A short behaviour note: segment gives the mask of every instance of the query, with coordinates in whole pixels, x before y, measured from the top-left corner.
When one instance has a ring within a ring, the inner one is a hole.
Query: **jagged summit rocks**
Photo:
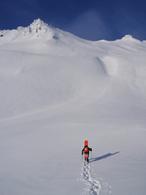
[[[31,39],[41,39],[46,40],[55,39],[59,39],[59,32],[58,34],[59,29],[53,28],[55,27],[50,26],[40,19],[35,19],[30,25],[26,27],[19,26],[17,29],[13,30],[1,30],[0,33],[0,42],[1,40],[4,41],[20,41],[26,39],[24,40]]]
[[[29,27],[30,32],[37,32],[35,33],[42,32],[46,32],[50,29],[49,28],[48,24],[47,24],[43,21],[41,19],[37,19],[33,21],[33,22]]]
[[[31,23],[28,27],[22,28],[24,27],[18,27],[18,31],[22,31],[24,35],[32,35],[32,37],[36,37],[40,38],[45,37],[43,38],[48,37],[46,38],[50,39],[54,37],[56,33],[55,30],[56,32],[55,28],[51,27],[47,24],[41,20],[39,19],[37,19],[33,21],[32,24]]]

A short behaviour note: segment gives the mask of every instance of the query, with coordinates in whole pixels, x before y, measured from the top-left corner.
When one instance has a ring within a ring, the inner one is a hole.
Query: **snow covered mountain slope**
[[[127,35],[120,40],[112,41],[107,41],[103,40],[94,42],[81,39],[71,34],[49,26],[39,19],[33,22],[29,27],[19,27],[15,30],[0,30],[0,155],[1,159],[0,164],[0,194],[9,195],[21,195],[25,194],[30,195],[44,195],[87,194],[92,192],[83,190],[84,185],[80,178],[80,172],[82,164],[80,161],[80,152],[82,145],[82,140],[87,136],[93,148],[93,156],[95,161],[91,163],[91,169],[101,186],[100,194],[105,194],[122,195],[144,195],[146,192],[145,184],[146,176],[146,168],[145,164],[146,156],[145,152],[146,104],[146,42],[137,40],[129,35]]]

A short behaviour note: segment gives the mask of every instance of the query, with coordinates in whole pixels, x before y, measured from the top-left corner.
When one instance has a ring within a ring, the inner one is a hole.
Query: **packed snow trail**
[[[100,182],[93,178],[92,179],[91,173],[91,169],[90,164],[85,161],[83,162],[82,173],[82,177],[83,179],[89,187],[88,188],[89,194],[92,195],[98,195],[100,194],[101,186]]]

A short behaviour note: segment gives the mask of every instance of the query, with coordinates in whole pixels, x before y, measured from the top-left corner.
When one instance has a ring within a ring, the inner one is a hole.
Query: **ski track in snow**
[[[91,172],[91,168],[89,163],[85,162],[83,162],[82,171],[82,177],[88,187],[88,189],[89,195],[99,195],[101,190],[101,186],[100,181],[97,180],[92,177]]]

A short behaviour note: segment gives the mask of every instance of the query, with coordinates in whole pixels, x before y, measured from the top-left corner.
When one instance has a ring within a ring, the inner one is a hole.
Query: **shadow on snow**
[[[113,156],[120,153],[119,150],[118,152],[112,153],[107,153],[103,155],[99,156],[95,158],[92,158],[88,161],[91,162],[102,160],[109,157]]]

